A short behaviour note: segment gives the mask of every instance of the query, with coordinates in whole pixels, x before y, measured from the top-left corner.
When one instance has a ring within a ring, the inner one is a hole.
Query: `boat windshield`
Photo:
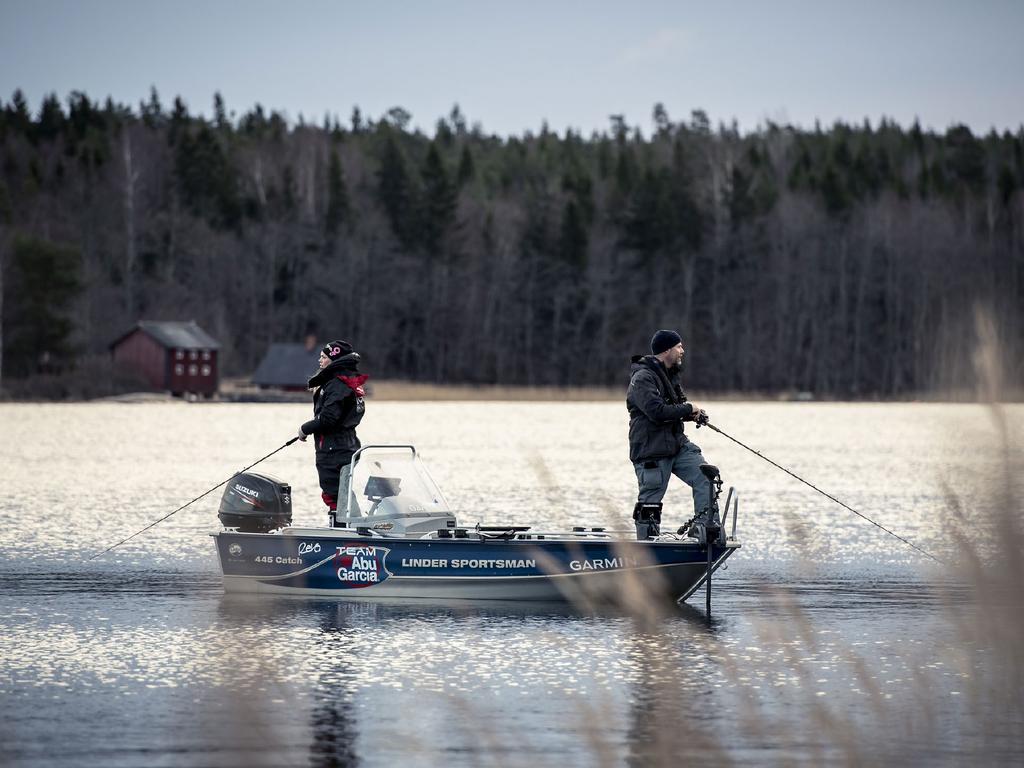
[[[450,511],[446,500],[426,470],[412,446],[366,446],[357,454],[352,468],[349,499],[344,516],[348,518],[358,518],[374,514],[385,498],[397,503],[399,507],[412,513],[442,513]]]

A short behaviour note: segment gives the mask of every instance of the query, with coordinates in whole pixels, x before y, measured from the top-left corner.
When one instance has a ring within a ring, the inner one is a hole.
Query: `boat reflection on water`
[[[308,721],[308,744],[301,748],[315,765],[356,765],[372,743],[376,760],[418,754],[430,763],[472,763],[471,755],[516,754],[537,748],[554,755],[606,754],[643,756],[662,748],[657,725],[693,692],[679,660],[697,658],[715,638],[723,621],[709,623],[701,610],[661,604],[658,622],[618,606],[603,605],[592,609],[565,603],[462,600],[423,600],[383,599],[355,601],[226,593],[219,600],[219,621],[238,637],[267,638],[266,683],[280,692],[300,678],[303,694],[289,706]],[[579,733],[581,722],[601,723],[597,730],[586,729],[584,743],[574,742],[565,734]],[[547,727],[536,731],[538,711]]]
[[[274,636],[269,676],[300,677],[310,700],[293,704],[293,712],[308,711],[310,759],[317,764],[352,764],[370,748],[379,760],[429,754],[443,764],[498,752],[514,755],[533,748],[553,759],[587,751],[599,762],[609,754],[672,757],[678,747],[662,744],[662,726],[683,710],[690,683],[678,681],[682,661],[708,656],[704,638],[715,634],[720,622],[682,602],[740,547],[725,531],[714,501],[704,522],[689,532],[633,542],[593,527],[541,533],[522,526],[461,528],[411,446],[366,446],[353,462],[353,489],[344,518],[326,529],[290,527],[290,487],[270,477],[239,477],[223,498],[219,517],[228,529],[214,534],[226,589],[220,608],[240,636]]]

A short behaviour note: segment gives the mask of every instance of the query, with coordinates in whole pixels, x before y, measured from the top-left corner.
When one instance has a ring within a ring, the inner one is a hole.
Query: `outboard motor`
[[[225,528],[236,528],[239,532],[254,533],[265,532],[290,525],[292,520],[291,487],[272,476],[249,472],[236,475],[229,481],[221,499],[218,516]]]

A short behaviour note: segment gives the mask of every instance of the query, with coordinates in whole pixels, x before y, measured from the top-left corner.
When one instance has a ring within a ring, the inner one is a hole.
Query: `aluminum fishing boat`
[[[733,496],[731,488],[722,517],[717,503],[721,482],[712,466],[705,472],[713,488],[711,509],[689,527],[688,535],[664,534],[646,541],[629,541],[624,533],[578,526],[566,531],[544,531],[517,525],[461,525],[411,445],[364,446],[353,458],[350,483],[342,483],[340,513],[325,527],[292,527],[290,486],[272,477],[255,473],[240,474],[227,483],[218,515],[226,528],[214,535],[226,591],[363,598],[476,599],[530,601],[625,600],[643,593],[684,600],[707,582],[710,597],[710,577],[740,546],[735,537],[736,504],[732,512],[732,536],[724,534]]]

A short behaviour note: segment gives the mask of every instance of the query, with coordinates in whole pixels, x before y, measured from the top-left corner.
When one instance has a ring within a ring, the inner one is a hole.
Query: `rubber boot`
[[[634,508],[633,517],[636,529],[637,540],[647,540],[652,539],[660,535],[660,528],[662,503],[647,503],[637,502]]]

